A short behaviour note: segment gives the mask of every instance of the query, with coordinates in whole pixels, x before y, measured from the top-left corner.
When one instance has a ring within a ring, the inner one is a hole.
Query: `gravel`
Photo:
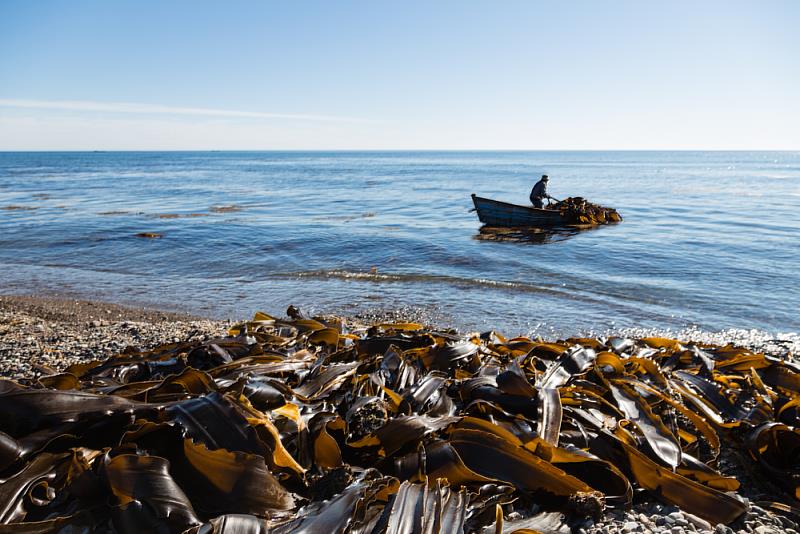
[[[800,353],[800,333],[790,332],[771,334],[755,329],[728,329],[717,332],[710,332],[693,327],[677,330],[666,329],[662,330],[645,328],[630,328],[606,332],[601,334],[635,338],[640,338],[653,336],[677,339],[689,342],[702,343],[721,345],[731,344],[748,348],[755,351],[779,357],[796,358]]]
[[[15,379],[31,379],[53,370],[60,371],[75,363],[104,358],[123,351],[126,347],[131,346],[144,350],[166,343],[184,340],[213,338],[224,334],[230,324],[220,321],[214,321],[182,314],[139,308],[124,307],[112,304],[75,300],[0,296],[0,376]]]

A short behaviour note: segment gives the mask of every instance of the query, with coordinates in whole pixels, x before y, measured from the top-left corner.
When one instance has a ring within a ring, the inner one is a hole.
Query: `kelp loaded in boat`
[[[721,451],[740,451],[751,459],[751,467],[782,486],[787,510],[800,495],[800,471],[797,463],[800,372],[796,364],[737,348],[682,343],[671,339],[571,339],[547,343],[493,333],[462,336],[412,323],[349,325],[336,318],[308,318],[292,307],[293,320],[278,319],[261,313],[217,340],[168,344],[144,353],[132,349],[103,361],[74,365],[64,372],[21,383],[0,381],[0,532],[107,531],[115,532],[338,533],[475,532],[489,526],[493,532],[561,531],[610,509],[626,509],[635,498],[661,500],[714,523],[730,523],[746,512],[747,504],[737,493],[741,482],[717,470]]]

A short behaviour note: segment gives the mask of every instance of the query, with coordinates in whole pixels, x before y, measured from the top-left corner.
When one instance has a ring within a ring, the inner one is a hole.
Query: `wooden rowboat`
[[[545,227],[566,226],[570,222],[557,210],[536,208],[517,205],[476,196],[471,194],[479,220],[486,225],[500,227]]]

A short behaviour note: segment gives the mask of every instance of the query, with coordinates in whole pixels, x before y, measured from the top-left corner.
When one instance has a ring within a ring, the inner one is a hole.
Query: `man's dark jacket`
[[[548,197],[547,192],[547,183],[540,179],[533,187],[530,195],[530,199],[533,204],[537,203],[536,201],[542,202],[541,201],[543,198]]]

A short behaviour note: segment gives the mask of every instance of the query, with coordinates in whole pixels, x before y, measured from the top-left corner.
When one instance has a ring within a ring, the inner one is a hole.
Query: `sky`
[[[800,151],[800,2],[794,1],[510,1],[254,1],[0,0],[0,150],[451,150],[766,149]]]

